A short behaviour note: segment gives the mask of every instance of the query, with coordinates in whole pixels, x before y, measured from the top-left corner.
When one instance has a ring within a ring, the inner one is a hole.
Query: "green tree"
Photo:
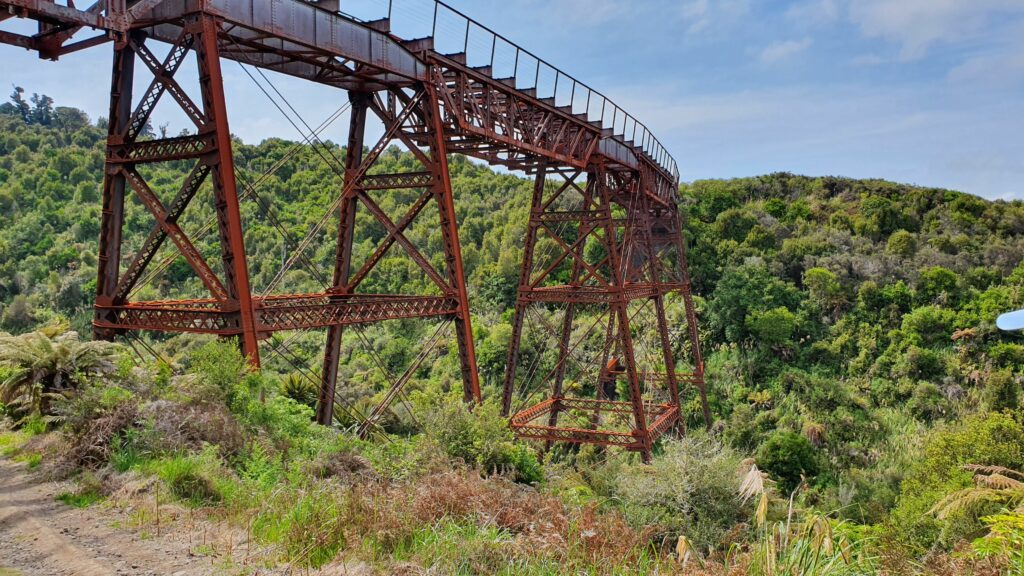
[[[808,439],[799,434],[785,431],[777,431],[765,441],[758,450],[756,460],[759,467],[768,472],[778,480],[780,490],[786,494],[795,490],[803,478],[811,479],[819,473],[820,464],[818,455]]]
[[[808,269],[803,276],[803,282],[808,291],[811,298],[822,310],[835,313],[847,303],[837,276],[832,272],[826,269],[818,267]]]
[[[745,323],[747,329],[757,342],[770,347],[780,346],[789,342],[796,328],[796,316],[785,307],[778,307],[765,311],[753,311],[746,316]]]
[[[890,235],[887,244],[886,248],[888,252],[905,258],[910,258],[917,252],[917,243],[914,234],[905,230],[897,230]]]
[[[917,301],[922,304],[934,304],[954,303],[959,299],[958,278],[956,273],[946,268],[936,266],[922,270],[917,287]]]
[[[758,314],[781,307],[791,310],[796,308],[800,299],[800,292],[793,286],[774,277],[763,265],[744,265],[726,270],[708,303],[708,322],[717,337],[729,342],[737,343],[747,341],[752,337],[751,326],[747,324],[747,317],[757,318]],[[773,319],[779,319],[780,314],[775,314]]]

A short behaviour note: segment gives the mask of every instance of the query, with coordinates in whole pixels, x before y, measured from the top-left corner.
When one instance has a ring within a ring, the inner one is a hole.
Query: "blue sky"
[[[511,0],[491,1],[449,0],[452,5],[603,92],[647,124],[676,157],[684,180],[746,176],[776,171],[885,179],[962,190],[990,198],[1024,198],[1024,0]],[[81,107],[94,117],[106,114],[110,64],[109,47],[74,54],[56,63],[43,62],[15,48],[6,47],[0,64],[0,81],[52,95],[59,104]],[[294,138],[298,135],[234,63],[225,63],[233,131],[249,142],[273,135]],[[344,93],[277,76],[274,81],[311,124],[317,124],[344,102]],[[344,141],[343,121],[326,133],[335,141]],[[157,117],[157,122],[184,127],[180,117]]]

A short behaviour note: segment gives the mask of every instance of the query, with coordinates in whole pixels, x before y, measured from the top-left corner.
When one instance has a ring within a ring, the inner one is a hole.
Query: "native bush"
[[[665,441],[663,452],[656,457],[651,465],[637,463],[625,464],[620,460],[612,461],[594,472],[597,493],[612,497],[618,502],[625,517],[635,526],[656,526],[659,530],[655,537],[684,536],[703,549],[715,548],[735,524],[744,517],[743,505],[738,494],[741,455],[716,440],[699,435],[692,435],[677,441]]]
[[[536,457],[528,447],[516,441],[514,435],[501,415],[498,405],[493,402],[486,402],[470,410],[459,399],[451,398],[430,412],[425,424],[427,434],[437,441],[445,452],[450,456],[478,466],[488,473],[498,473],[511,472],[517,481],[527,483],[538,482],[543,479],[542,469]]]
[[[1019,419],[1020,413],[989,413],[973,415],[962,421],[938,429],[928,436],[924,449],[924,455],[912,465],[902,483],[899,503],[892,513],[888,526],[888,533],[892,539],[913,551],[922,551],[936,544],[948,547],[964,536],[981,527],[977,517],[954,514],[945,520],[939,520],[928,511],[947,494],[972,485],[972,473],[962,468],[968,464],[994,465],[1015,469],[1024,468],[1024,428]]]
[[[803,478],[811,479],[818,474],[820,467],[820,458],[808,439],[799,434],[785,431],[778,431],[767,439],[758,449],[756,461],[759,467],[768,472],[779,481],[779,489],[786,493],[793,491],[800,483]]]

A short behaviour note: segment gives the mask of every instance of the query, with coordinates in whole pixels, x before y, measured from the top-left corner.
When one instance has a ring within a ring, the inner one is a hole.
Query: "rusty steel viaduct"
[[[429,0],[185,0],[0,0],[0,21],[22,22],[22,32],[0,30],[0,42],[31,50],[46,60],[109,43],[113,53],[94,322],[95,336],[108,339],[134,331],[189,332],[236,337],[252,365],[259,367],[261,342],[277,331],[326,330],[317,419],[330,425],[334,413],[341,342],[345,327],[403,318],[439,318],[455,332],[465,400],[479,403],[481,394],[448,155],[459,154],[534,176],[533,188],[504,375],[502,405],[512,427],[525,439],[625,447],[649,459],[654,440],[680,422],[681,394],[691,392],[709,421],[701,355],[677,199],[677,164],[649,129],[605,96],[444,3]],[[221,65],[225,59],[347,91],[350,120],[341,186],[319,222],[292,249],[267,293],[257,295],[251,287],[240,204],[250,189],[236,177]],[[185,261],[208,292],[207,298],[137,302],[131,297],[164,250]],[[300,294],[274,293],[280,276],[297,263],[308,263],[308,245],[326,228],[336,239],[335,267],[324,291]],[[430,295],[365,293],[360,284],[395,245],[432,281]],[[180,224],[185,209],[210,189],[220,262],[209,263]],[[173,103],[195,129],[174,137],[147,135],[144,129],[159,101]],[[137,250],[123,250],[125,202],[133,196],[151,213],[154,225]],[[144,175],[150,165],[185,161],[192,169],[172,197],[162,199]],[[366,211],[386,232],[367,259],[352,261],[357,211]],[[444,258],[432,260],[406,234],[432,205]],[[526,329],[546,330],[552,344],[550,369],[524,366],[522,345]],[[416,170],[392,174],[373,169],[392,143],[405,147],[419,163]],[[413,191],[415,199],[396,220],[380,207],[381,197],[398,190]],[[363,430],[393,402],[422,360],[422,353],[366,419]],[[539,403],[512,405],[528,376],[540,380],[544,398]],[[665,298],[681,300],[686,316],[669,325]],[[368,115],[381,123],[383,135],[376,142],[364,142]],[[183,76],[198,84],[198,98],[183,87]],[[530,314],[540,308],[549,313],[528,326]],[[647,345],[647,361],[639,358],[638,339]],[[140,72],[149,86],[135,94]]]

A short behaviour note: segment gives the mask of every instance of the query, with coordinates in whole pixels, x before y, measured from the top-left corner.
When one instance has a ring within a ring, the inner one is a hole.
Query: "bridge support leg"
[[[550,384],[551,397],[541,403],[517,412],[510,423],[522,436],[546,441],[546,447],[556,441],[623,446],[640,453],[644,461],[650,461],[654,439],[677,419],[677,394],[672,393],[672,401],[645,402],[641,382],[652,377],[638,368],[629,303],[655,297],[662,288],[655,272],[651,235],[643,228],[650,225],[643,215],[646,205],[637,198],[641,185],[638,174],[611,170],[596,162],[587,167],[585,187],[576,181],[585,171],[553,171],[565,179],[563,186],[545,191],[544,173],[538,173],[527,230],[510,347],[506,365],[503,408],[510,413],[525,316],[528,307],[537,303],[565,303],[560,329],[550,326],[542,313],[539,321],[554,338],[558,354],[550,371],[542,378]],[[575,377],[596,378],[596,398],[584,400],[567,396],[563,389],[576,348],[590,339],[590,334],[599,324],[595,321],[572,342],[581,307],[606,319],[601,353],[592,364],[581,362]],[[591,428],[559,427],[559,416],[563,413],[589,417]],[[536,244],[549,241],[558,246],[553,255],[537,254]],[[629,388],[619,399],[613,385],[622,378]],[[606,412],[610,416],[602,429],[601,415]],[[650,278],[641,277],[645,271],[652,271]],[[536,257],[542,259],[534,272]],[[532,423],[543,415],[545,422]]]
[[[115,51],[101,229],[99,267],[94,328],[97,337],[110,338],[120,332],[141,327],[160,330],[180,320],[176,314],[189,314],[181,310],[149,322],[140,320],[145,314],[145,304],[130,302],[131,294],[143,281],[147,268],[169,238],[214,298],[210,301],[193,300],[180,308],[184,309],[193,304],[212,310],[201,330],[194,321],[183,324],[194,331],[240,336],[241,349],[253,367],[260,366],[254,307],[249,282],[237,188],[219,58],[217,21],[207,15],[189,19],[163,59],[158,58],[146,44],[144,34],[133,32],[115,46]],[[211,173],[223,268],[223,280],[214,272],[177,222]],[[123,274],[120,265],[125,196],[129,188],[153,216],[153,228]],[[196,162],[173,199],[165,205],[140,172],[138,166],[189,160]],[[155,107],[166,94],[195,125],[196,134],[143,138]],[[195,50],[202,104],[198,106],[173,78],[191,50]],[[135,68],[141,63],[152,75],[151,83],[134,107],[132,90]],[[172,254],[149,279],[175,260]]]
[[[135,56],[127,41],[118,42],[114,52],[108,134],[99,244],[98,269],[95,318],[97,322],[112,323],[116,320],[107,306],[114,304],[119,280],[126,182],[123,172],[119,169],[125,135],[132,112],[132,104]],[[94,330],[94,338],[111,340],[115,335],[115,330],[96,326]]]
[[[559,362],[556,367],[552,389],[552,397],[560,399],[563,395],[563,386],[570,354],[570,340],[578,303],[569,302],[566,306],[559,338]],[[579,283],[583,269],[581,263],[584,258],[584,245],[580,243],[574,250],[575,254],[569,282],[574,285]],[[593,182],[588,177],[588,182],[582,191],[582,210],[587,211],[592,208],[593,198]],[[548,426],[557,426],[560,413],[560,406],[556,403],[553,407],[548,422]],[[580,225],[579,236],[588,236],[592,231],[595,225],[591,222],[582,222]],[[549,449],[551,443],[547,442],[544,448]]]
[[[454,319],[464,390],[464,400],[468,403],[480,403],[481,396],[466,283],[458,231],[444,135],[445,127],[441,117],[442,112],[440,99],[436,88],[428,82],[425,86],[427,96],[424,108],[427,119],[427,127],[430,133],[429,144],[431,162],[428,168],[433,174],[433,195],[437,203],[440,219],[440,225],[448,279],[452,286],[458,303],[458,310]]]
[[[704,375],[704,363],[700,345],[696,314],[692,294],[692,285],[688,270],[685,239],[683,235],[682,221],[677,211],[674,215],[675,224],[672,229],[678,231],[675,237],[678,273],[683,283],[682,293],[684,301],[692,359],[694,366],[694,384],[697,388],[700,398],[705,426],[709,431],[712,425],[712,418],[708,400]]]
[[[604,243],[608,261],[611,299],[610,312],[618,321],[618,335],[622,356],[621,361],[624,367],[630,393],[630,403],[635,427],[634,432],[640,443],[639,451],[644,462],[651,462],[651,440],[647,425],[639,376],[636,365],[625,286],[626,281],[623,258],[617,238],[617,229],[612,212],[612,193],[605,173],[599,169],[596,173],[597,179],[596,190],[601,202],[601,218],[604,228]]]
[[[363,149],[367,111],[370,93],[353,92],[349,94],[352,107],[345,163],[345,188],[352,191],[342,199],[339,209],[339,224],[335,266],[332,292],[342,295],[349,293],[349,279],[351,271],[351,261],[358,190],[358,183],[352,181],[356,176],[356,171],[363,160]],[[323,425],[331,425],[333,418],[340,351],[344,327],[339,324],[328,327],[321,386],[317,407],[317,422]]]
[[[216,145],[216,155],[210,160],[225,282],[228,293],[228,306],[238,310],[241,347],[251,366],[258,369],[260,361],[253,301],[249,280],[238,194],[220,63],[217,33],[219,25],[213,17],[204,15],[194,24],[199,37],[196,50],[203,104],[207,118],[207,130],[211,131]]]
[[[540,225],[539,217],[543,210],[544,189],[546,180],[546,167],[540,165],[536,175],[524,247],[523,261],[521,265],[518,285],[516,302],[514,308],[511,339],[506,361],[506,367],[503,385],[502,408],[502,414],[507,417],[510,413],[516,375],[519,359],[523,325],[528,304],[523,298],[525,291],[529,288],[531,272],[533,267],[533,258],[537,232]]]

